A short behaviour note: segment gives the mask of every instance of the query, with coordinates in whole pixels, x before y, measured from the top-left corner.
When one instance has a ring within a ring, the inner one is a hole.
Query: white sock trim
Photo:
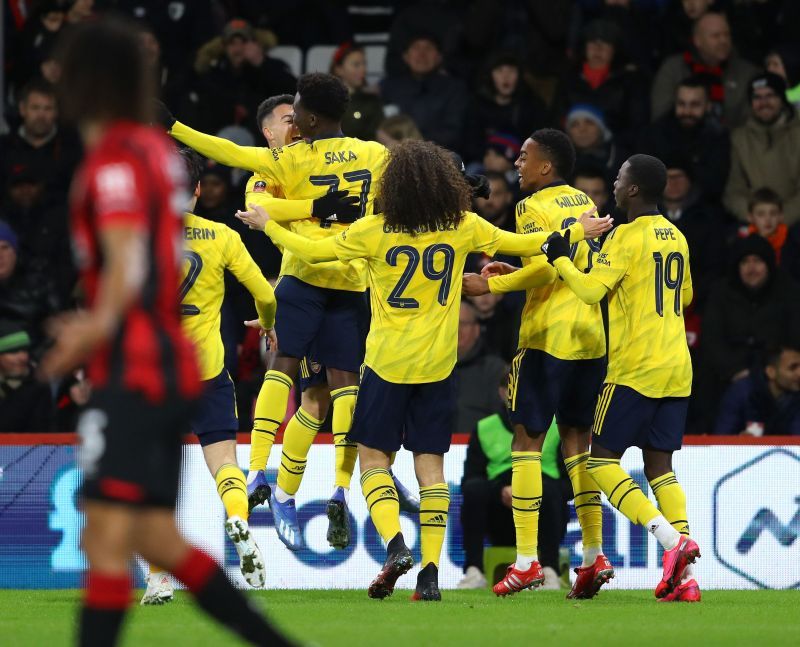
[[[663,515],[659,515],[646,523],[646,527],[649,532],[654,535],[664,549],[669,551],[678,545],[681,535],[666,519]]]
[[[293,498],[293,496],[287,493],[278,486],[276,484],[275,491],[275,496],[276,500],[280,503],[284,503],[289,500]]]
[[[538,561],[538,557],[536,554],[532,555],[522,555],[517,553],[515,568],[518,570],[524,571],[528,570],[533,562]]]
[[[596,559],[599,555],[603,554],[602,547],[598,546],[592,547],[584,547],[583,550],[582,563],[582,567],[587,567],[593,565]]]

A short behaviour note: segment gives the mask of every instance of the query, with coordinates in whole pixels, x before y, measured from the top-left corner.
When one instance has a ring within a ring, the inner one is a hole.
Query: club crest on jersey
[[[253,191],[256,192],[265,192],[266,190],[266,182],[262,181],[258,181],[254,184]]]
[[[321,364],[317,362],[313,361],[311,362],[310,363],[310,368],[311,372],[315,374],[319,374],[322,368]]]

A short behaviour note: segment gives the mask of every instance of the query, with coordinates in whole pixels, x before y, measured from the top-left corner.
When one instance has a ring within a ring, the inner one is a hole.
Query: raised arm
[[[188,146],[205,156],[227,166],[263,172],[264,168],[265,148],[240,146],[228,140],[199,132],[176,120],[169,132],[175,139]]]
[[[337,237],[328,237],[318,240],[311,240],[281,227],[277,222],[268,221],[264,229],[265,233],[277,244],[311,263],[336,260],[338,259],[335,245]]]
[[[289,200],[275,197],[266,192],[253,192],[251,191],[246,193],[245,204],[255,204],[263,208],[270,214],[270,218],[276,222],[281,223],[289,222],[311,218],[314,200],[309,199],[301,200]]]
[[[493,276],[488,279],[488,288],[491,293],[498,294],[531,289],[552,283],[557,277],[557,271],[542,257],[535,257],[527,266],[510,273],[502,275]]]
[[[541,248],[550,236],[552,232],[547,231],[528,234],[519,234],[499,230],[497,252],[512,256],[538,256],[544,253]],[[579,222],[575,222],[563,231],[569,231],[572,240],[578,240],[585,238],[585,231],[583,225]]]
[[[590,274],[586,274],[577,269],[571,260],[566,256],[558,257],[554,262],[554,266],[559,275],[580,300],[587,304],[594,304],[599,302],[606,296],[608,289],[606,286]]]

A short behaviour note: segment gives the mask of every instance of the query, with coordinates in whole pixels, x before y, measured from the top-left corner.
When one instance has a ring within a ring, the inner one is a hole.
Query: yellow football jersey
[[[609,288],[609,361],[606,382],[628,386],[648,397],[683,397],[691,394],[692,368],[686,337],[683,309],[691,301],[692,287],[688,247],[685,237],[672,223],[660,215],[639,216],[633,223],[620,225],[608,236],[601,252],[596,256],[590,275]]]
[[[176,121],[171,130],[172,136],[206,156],[226,165],[250,170],[259,174],[268,187],[279,187],[284,197],[289,200],[315,199],[330,191],[345,190],[360,199],[361,215],[374,214],[374,198],[388,158],[388,149],[376,142],[368,142],[348,137],[331,137],[310,142],[300,141],[278,148],[242,147],[227,140],[200,133]],[[364,261],[357,260],[351,263],[336,261],[314,264],[308,263],[290,254],[282,262],[282,274],[289,274],[318,287],[355,291],[366,290]],[[346,225],[335,224],[323,229],[317,220],[297,220],[291,226],[293,231],[312,239],[320,239],[334,236],[345,229]]]
[[[600,358],[605,354],[605,334],[599,304],[588,305],[579,300],[557,275],[551,271],[553,280],[544,285],[527,290],[526,301],[522,315],[519,338],[519,348],[537,349],[564,360]],[[516,228],[519,233],[548,232],[560,230],[575,222],[580,215],[595,205],[586,194],[564,183],[556,183],[546,187],[519,202],[516,208]],[[582,240],[571,245],[571,258],[578,269],[584,271],[592,265],[592,261],[600,246],[598,242]],[[517,290],[519,281],[526,271],[490,278],[490,290],[497,293]],[[542,259],[522,258],[523,269],[532,263],[542,265]]]
[[[523,256],[538,254],[549,232],[536,236],[512,234],[499,229],[473,213],[466,212],[462,221],[445,230],[411,233],[392,229],[381,215],[368,216],[356,222],[335,238],[322,241],[309,241],[268,221],[265,231],[276,242],[310,260],[337,257],[343,261],[366,259],[371,302],[371,321],[364,362],[383,379],[395,383],[425,383],[443,380],[450,375],[457,358],[458,319],[462,287],[461,278],[466,257],[470,252],[481,251],[491,255],[498,252]],[[584,228],[578,223],[571,225],[571,235],[582,237]]]
[[[224,348],[220,332],[221,308],[225,292],[224,272],[227,268],[248,290],[254,297],[261,325],[266,328],[273,328],[276,304],[272,288],[263,276],[242,242],[240,236],[225,225],[188,213],[184,216],[184,278],[180,287],[182,321],[185,332],[195,345],[198,355],[202,380],[212,379],[222,371],[224,366]]]

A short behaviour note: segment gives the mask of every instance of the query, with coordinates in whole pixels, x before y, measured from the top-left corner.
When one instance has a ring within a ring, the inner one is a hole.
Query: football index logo
[[[787,589],[800,587],[800,457],[784,449],[773,449],[752,460],[724,476],[716,485],[714,491],[714,548],[717,559],[730,570],[762,588]],[[754,492],[760,493],[761,497],[753,497]]]

